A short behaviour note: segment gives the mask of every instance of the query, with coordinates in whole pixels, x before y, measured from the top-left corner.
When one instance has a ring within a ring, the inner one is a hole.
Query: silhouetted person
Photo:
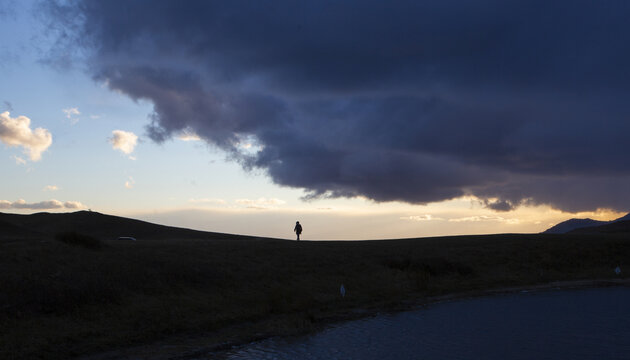
[[[302,232],[302,227],[299,222],[300,221],[296,221],[296,225],[295,226],[294,231],[297,235],[297,241],[301,240],[300,239],[300,235]]]

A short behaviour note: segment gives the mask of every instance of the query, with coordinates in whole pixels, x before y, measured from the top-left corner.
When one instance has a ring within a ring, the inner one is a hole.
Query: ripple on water
[[[630,288],[603,288],[597,289],[526,293],[448,302],[433,305],[425,309],[390,315],[380,315],[376,317],[339,324],[311,336],[286,339],[269,339],[209,356],[222,359],[377,359],[381,360],[394,359],[502,359],[630,359]]]

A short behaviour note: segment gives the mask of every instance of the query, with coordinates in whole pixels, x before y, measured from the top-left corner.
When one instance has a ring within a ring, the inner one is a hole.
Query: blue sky
[[[620,135],[627,128],[627,92],[621,61],[618,72],[610,59],[624,59],[630,50],[596,39],[627,28],[613,26],[618,8],[596,9],[594,21],[586,15],[594,10],[581,3],[570,13],[551,5],[546,11],[569,14],[555,25],[535,11],[526,25],[520,15],[532,10],[529,5],[468,10],[458,1],[454,11],[436,6],[423,8],[405,2],[383,9],[371,3],[351,21],[340,15],[352,9],[352,1],[327,10],[277,1],[272,10],[235,2],[231,5],[203,2],[180,6],[160,1],[150,8],[137,1],[120,11],[116,2],[62,2],[52,8],[31,1],[2,1],[0,19],[7,30],[0,33],[0,112],[5,116],[0,146],[0,166],[4,169],[0,191],[0,211],[24,213],[86,209],[205,230],[289,238],[295,219],[304,224],[304,239],[366,239],[497,232],[537,232],[573,216],[611,219],[625,214],[630,194],[625,185],[630,171],[623,161],[627,143]],[[30,119],[30,131],[41,128],[52,137],[51,145],[9,132],[20,116]],[[432,16],[408,17],[416,11],[459,24],[461,30],[430,20]],[[581,34],[564,31],[578,22],[598,30]],[[383,12],[399,17],[399,24],[372,18]],[[495,25],[495,12],[505,12],[506,24]],[[68,33],[64,38],[47,26],[53,23]],[[203,11],[230,19],[226,26],[219,17],[194,15]],[[549,52],[549,60],[532,55],[541,49]],[[507,40],[496,34],[496,29],[507,29]],[[521,46],[511,45],[510,35],[523,42]],[[538,33],[545,33],[549,43],[540,43]],[[39,160],[32,151],[44,147]],[[560,71],[557,63],[572,61]],[[612,22],[610,29],[595,25]]]

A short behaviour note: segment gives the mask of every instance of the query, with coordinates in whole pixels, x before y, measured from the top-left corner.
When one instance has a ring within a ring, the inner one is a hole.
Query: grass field
[[[617,276],[613,269],[630,264],[630,239],[628,235],[536,235],[469,236],[377,241],[333,242],[299,242],[267,239],[185,240],[101,241],[85,247],[79,239],[47,238],[0,242],[0,358],[65,358],[157,341],[175,336],[211,334],[214,342],[247,340],[255,337],[309,331],[335,319],[347,318],[356,309],[387,309],[408,301],[421,302],[425,297],[505,287],[541,284],[557,281],[627,277],[626,271]],[[338,292],[342,283],[348,291],[344,299]]]

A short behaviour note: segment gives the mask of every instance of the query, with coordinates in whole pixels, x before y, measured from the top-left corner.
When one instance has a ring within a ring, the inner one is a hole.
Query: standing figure
[[[302,227],[299,222],[300,221],[296,221],[296,224],[294,228],[294,232],[297,234],[297,241],[301,240],[300,239],[300,235],[302,232]]]

